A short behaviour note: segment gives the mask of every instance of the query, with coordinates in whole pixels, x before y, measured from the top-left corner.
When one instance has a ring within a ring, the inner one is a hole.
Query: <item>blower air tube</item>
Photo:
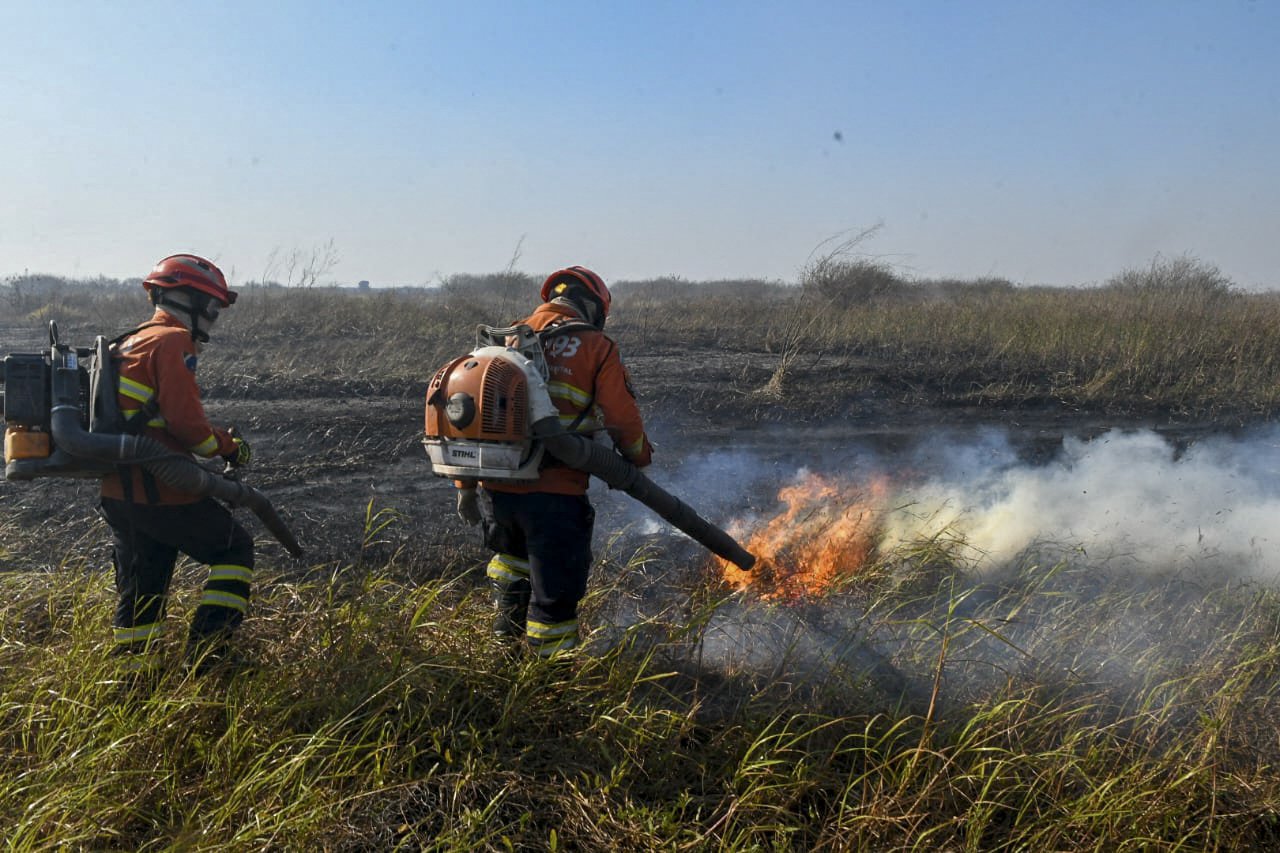
[[[751,570],[756,558],[744,549],[724,531],[705,520],[686,504],[654,483],[635,466],[616,453],[584,436],[563,431],[557,418],[548,418],[533,423],[533,434],[543,441],[546,450],[566,465],[598,477],[612,488],[621,490],[651,509],[664,519],[716,554],[744,570]]]
[[[233,506],[248,508],[259,518],[267,529],[286,549],[291,556],[300,557],[304,551],[264,494],[250,486],[212,473],[191,459],[177,454],[159,442],[144,436],[89,433],[82,426],[79,406],[70,404],[60,404],[53,407],[51,413],[51,432],[55,444],[71,456],[103,462],[140,465],[159,480],[180,491],[220,499]]]

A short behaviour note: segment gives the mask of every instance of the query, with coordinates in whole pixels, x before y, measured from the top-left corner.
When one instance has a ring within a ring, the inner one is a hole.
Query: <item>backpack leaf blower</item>
[[[685,503],[660,487],[626,459],[584,434],[565,431],[546,387],[547,369],[540,336],[525,324],[507,328],[478,327],[477,349],[442,366],[431,380],[426,398],[424,444],[437,477],[523,482],[536,480],[545,454],[550,454],[564,464],[597,477],[634,498],[717,555],[748,571],[756,559],[725,532],[704,519]]]
[[[126,465],[140,465],[158,479],[180,491],[220,499],[231,505],[248,507],[293,557],[302,556],[302,548],[265,495],[249,485],[213,473],[190,456],[179,454],[154,439],[125,432],[117,400],[116,358],[106,337],[98,336],[92,348],[75,348],[59,342],[56,323],[50,322],[50,346],[46,353],[15,353],[4,357],[5,477],[12,481],[25,481],[41,477],[95,478]]]

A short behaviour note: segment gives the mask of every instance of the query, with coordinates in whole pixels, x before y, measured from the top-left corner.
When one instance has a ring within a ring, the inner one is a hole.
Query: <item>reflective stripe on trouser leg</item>
[[[488,563],[486,571],[487,577],[496,584],[509,584],[517,581],[529,579],[530,569],[530,561],[508,554],[496,553]]]
[[[573,619],[556,623],[546,623],[529,620],[527,627],[527,638],[532,649],[542,658],[547,658],[576,647],[578,639],[578,619]]]
[[[252,568],[242,565],[223,563],[211,565],[208,578],[193,620],[193,633],[203,635],[234,629],[242,620],[249,603]]]
[[[145,651],[154,643],[159,640],[163,632],[163,624],[158,622],[127,627],[119,626],[113,627],[113,636],[115,648],[122,651],[137,652]]]
[[[509,554],[497,553],[490,560],[486,572],[494,593],[494,604],[496,612],[492,626],[493,633],[499,637],[513,639],[523,636],[526,631],[526,617],[532,589],[529,577],[529,561]]]
[[[161,659],[161,649],[159,643],[163,633],[163,623],[156,622],[129,627],[115,626],[113,630],[114,647],[111,654],[117,658],[116,666],[123,673],[140,672],[159,666]]]
[[[113,654],[119,655],[128,654],[135,655],[152,654],[158,651],[158,643],[163,632],[163,622],[165,606],[165,595],[137,595],[131,591],[122,595],[117,606],[113,629]]]

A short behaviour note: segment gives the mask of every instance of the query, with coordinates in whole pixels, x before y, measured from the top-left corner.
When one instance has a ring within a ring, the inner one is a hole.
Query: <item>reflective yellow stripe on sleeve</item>
[[[155,390],[144,384],[122,376],[119,379],[119,394],[138,401],[145,404],[155,396]]]
[[[588,433],[598,431],[603,429],[598,419],[590,417],[582,418],[578,414],[566,413],[560,413],[559,418],[561,426],[568,428],[573,425],[575,421],[579,422],[574,432],[583,433]]]
[[[216,436],[211,433],[206,439],[198,444],[191,447],[191,451],[198,455],[208,457],[213,455],[218,447],[218,442]]]
[[[593,407],[594,412],[587,410],[592,403],[592,396],[581,388],[562,381],[547,382],[548,394],[553,400],[567,402],[575,411],[558,413],[561,426],[568,427],[577,422],[576,432],[594,432],[602,428],[598,407]]]
[[[145,405],[153,400],[155,393],[154,389],[140,382],[121,376],[119,380],[118,389],[121,395],[139,402]],[[167,424],[163,418],[157,415],[146,423],[147,427],[162,428]],[[120,413],[127,421],[139,412],[141,408],[123,408]]]
[[[582,389],[562,381],[553,381],[547,383],[548,392],[553,400],[561,399],[571,403],[580,409],[584,408],[591,403],[591,395]]]

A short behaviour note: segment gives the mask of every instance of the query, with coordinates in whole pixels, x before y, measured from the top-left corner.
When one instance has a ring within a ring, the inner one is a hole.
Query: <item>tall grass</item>
[[[1199,590],[1185,578],[1108,578],[1104,567],[1026,559],[994,585],[975,585],[960,567],[917,564],[882,562],[846,592],[802,609],[768,607],[719,593],[713,577],[678,591],[687,609],[607,630],[607,606],[631,566],[605,573],[586,615],[598,626],[580,655],[556,664],[508,654],[484,631],[489,611],[476,579],[462,575],[408,586],[394,565],[263,581],[244,634],[259,669],[195,680],[174,663],[153,686],[130,685],[105,653],[111,605],[106,577],[85,571],[0,576],[0,812],[10,849],[770,849],[1264,849],[1280,844],[1280,745],[1277,741],[1280,599],[1273,590],[1239,583]],[[768,636],[765,667],[741,653]],[[905,579],[915,571],[931,578],[927,594]],[[196,586],[195,572],[183,572],[177,589]],[[186,618],[180,593],[171,622]]]

